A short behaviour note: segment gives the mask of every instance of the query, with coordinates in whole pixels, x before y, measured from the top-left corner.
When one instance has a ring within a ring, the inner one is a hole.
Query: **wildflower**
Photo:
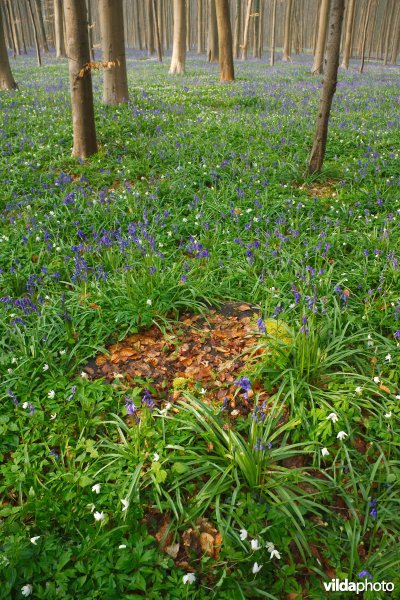
[[[184,584],[191,584],[195,582],[196,578],[195,574],[193,573],[188,573],[184,575],[182,579]]]
[[[146,304],[147,306],[151,306],[152,305],[152,301],[151,299],[147,299]]]
[[[259,565],[256,561],[253,565],[252,569],[252,573],[254,574],[258,573],[261,569],[263,565],[261,564]]]
[[[330,454],[327,448],[325,447],[326,448],[322,448],[321,453],[322,456],[324,457],[329,455]]]
[[[128,546],[126,544],[122,544],[117,548],[122,549],[124,549]]]
[[[261,334],[265,334],[266,332],[266,328],[265,324],[262,319],[261,316],[257,321],[257,325]]]
[[[390,353],[389,353],[385,356],[385,360],[388,362],[391,362],[392,361],[392,357]]]
[[[29,403],[30,415],[30,416],[34,416],[33,415],[36,409],[35,408],[32,403]]]
[[[375,520],[377,517],[377,501],[375,498],[371,500],[370,504],[371,508],[370,515]]]
[[[18,406],[19,403],[16,395],[10,390],[8,390],[8,396],[11,397],[15,406]]]
[[[244,541],[248,536],[248,534],[247,530],[243,529],[240,529],[240,536],[239,534],[240,540]]]
[[[158,462],[160,457],[158,453],[154,453],[153,458],[153,462]]]
[[[55,391],[54,390],[50,390],[47,395],[49,399],[54,399],[55,395]]]
[[[279,552],[274,548],[270,553],[270,559],[272,560],[274,558],[281,559],[281,556]]]
[[[266,542],[266,547],[269,553],[270,551],[270,553],[275,549],[275,545],[271,542]]]
[[[371,573],[367,570],[363,570],[358,573],[357,574],[358,577],[363,578],[361,577],[366,577],[372,579],[372,577]]]
[[[246,377],[242,376],[242,377],[234,382],[235,385],[245,390],[246,392],[251,391],[251,385],[250,380]]]
[[[35,545],[37,544],[37,540],[42,536],[35,536],[31,538],[30,537],[30,542]]]
[[[23,409],[27,409],[29,407],[29,403],[28,402],[24,402],[22,405],[22,406]]]
[[[70,401],[73,397],[75,394],[77,389],[76,386],[72,386],[70,395],[68,396],[67,401]]]
[[[361,395],[362,391],[362,390],[361,386],[359,386],[355,388],[355,393],[359,395]]]
[[[346,432],[342,431],[340,431],[337,435],[337,439],[342,440],[343,440],[349,435]]]
[[[395,339],[398,340],[400,339],[400,330],[398,330],[393,334]]]
[[[391,410],[390,412],[384,414],[384,417],[387,418],[391,418],[392,414]]]
[[[374,383],[376,383],[376,384],[380,383],[380,381],[379,377],[375,376],[373,379]]]
[[[150,392],[148,389],[145,389],[144,392],[142,399],[142,403],[147,405],[150,410],[152,411],[155,405]]]
[[[332,412],[327,417],[327,419],[332,421],[333,425],[334,424],[339,420],[337,414]]]
[[[252,539],[250,543],[251,545],[251,549],[254,551],[259,550],[261,547],[258,540],[256,539]]]
[[[84,371],[82,371],[81,374],[80,373],[82,379],[88,379],[88,374]]]
[[[96,493],[99,494],[101,489],[101,484],[97,483],[92,486],[91,490]]]
[[[21,592],[24,597],[27,597],[31,595],[33,590],[33,588],[32,584],[26,584],[21,588]]]
[[[254,446],[254,450],[259,451],[264,451],[265,449],[265,444],[262,443],[261,440],[260,436],[257,436],[257,438],[256,442]]]
[[[136,413],[137,408],[133,401],[134,400],[129,399],[131,398],[125,397],[125,405],[127,412],[128,415],[132,415]]]
[[[44,364],[43,367],[43,371],[47,371],[49,369],[49,365],[48,364]]]
[[[96,522],[97,521],[102,521],[104,518],[104,514],[105,513],[96,511],[93,515]]]
[[[57,416],[57,413],[53,413],[55,414],[51,414],[50,419],[51,420],[55,420]]]
[[[129,500],[125,499],[121,499],[121,503],[123,504],[122,512],[126,512],[129,506]]]

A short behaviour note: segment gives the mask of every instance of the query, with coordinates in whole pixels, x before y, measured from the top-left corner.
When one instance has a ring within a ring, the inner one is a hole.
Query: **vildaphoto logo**
[[[391,582],[372,582],[367,579],[355,582],[349,581],[347,578],[343,580],[333,579],[329,582],[323,582],[324,587],[326,592],[354,592],[359,594],[365,591],[383,591],[392,592],[394,589],[394,584]]]

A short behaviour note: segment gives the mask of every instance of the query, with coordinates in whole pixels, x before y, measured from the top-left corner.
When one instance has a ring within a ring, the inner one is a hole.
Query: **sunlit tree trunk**
[[[5,39],[3,24],[2,12],[0,9],[0,90],[13,90],[17,88],[17,85],[14,79],[11,71]]]
[[[204,50],[203,43],[203,0],[197,0],[197,54],[201,54]]]
[[[344,44],[343,57],[341,67],[348,70],[349,64],[349,60],[351,55],[352,39],[353,25],[354,21],[355,7],[355,0],[348,0],[346,16],[345,40]]]
[[[90,58],[87,23],[87,14],[86,3],[81,0],[64,0],[67,49],[69,61],[69,71],[73,128],[73,155],[80,158],[85,158],[97,152],[96,132],[95,127],[92,84],[91,71],[87,67],[90,62]]]
[[[247,8],[246,12],[244,28],[243,41],[243,45],[241,46],[242,50],[242,59],[243,61],[247,60],[248,43],[249,37],[250,22],[252,5],[252,0],[248,0]]]
[[[292,4],[292,0],[286,0],[285,21],[284,30],[284,34],[283,51],[282,60],[286,62],[290,61],[291,49],[291,20]]]
[[[186,50],[186,11],[185,0],[174,0],[173,5],[173,49],[171,63],[169,71],[170,74],[182,74],[185,72]]]
[[[126,63],[124,33],[123,10],[123,4],[122,0],[99,0],[99,10],[101,37],[102,57],[104,62],[109,62],[114,64],[109,68],[105,68],[103,72],[103,104],[119,104],[128,101],[128,91]]]
[[[261,11],[260,0],[253,0],[253,50],[252,55],[253,53],[253,58],[261,58],[259,51],[260,35],[261,27],[260,22],[261,24]]]
[[[14,53],[20,55],[21,51],[19,43],[19,39],[15,20],[14,7],[14,6],[11,2],[11,0],[7,0],[6,5],[9,18],[9,20],[12,32],[12,36],[14,41]]]
[[[220,77],[221,81],[233,81],[234,79],[233,49],[232,44],[232,34],[230,17],[229,0],[216,0],[216,10],[218,30],[219,50]]]
[[[397,12],[395,21],[394,26],[394,31],[392,47],[391,56],[391,64],[396,65],[399,52],[400,38],[400,6],[397,4]]]
[[[321,74],[323,71],[323,66],[324,56],[326,41],[327,30],[329,18],[330,0],[322,0],[319,16],[318,32],[316,48],[313,65],[311,71],[312,74]]]
[[[94,46],[93,37],[93,33],[94,25],[92,13],[92,7],[91,0],[86,0],[87,4],[87,9],[88,31],[88,35],[89,47],[90,59],[93,63],[95,61]]]
[[[318,112],[315,136],[308,167],[309,174],[317,173],[321,170],[324,158],[327,139],[329,119],[334,94],[336,90],[337,82],[342,24],[344,11],[344,0],[332,0],[327,46],[325,75],[323,84]]]
[[[219,58],[218,39],[218,28],[217,24],[216,11],[215,0],[208,0],[208,39],[207,58],[208,62],[218,62]]]

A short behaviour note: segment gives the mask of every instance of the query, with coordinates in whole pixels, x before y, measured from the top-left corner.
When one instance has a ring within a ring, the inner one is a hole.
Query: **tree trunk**
[[[354,19],[355,9],[355,0],[348,0],[346,19],[345,41],[344,46],[343,57],[341,67],[348,70],[349,64],[349,60],[351,55],[352,39],[352,35]]]
[[[311,71],[312,74],[321,74],[323,71],[323,66],[324,56],[326,41],[327,30],[329,18],[330,0],[322,0],[319,17],[318,34],[316,48],[313,65]]]
[[[173,49],[171,63],[169,71],[170,74],[182,74],[185,72],[186,50],[186,11],[185,0],[174,0],[173,5]]]
[[[12,32],[12,36],[14,41],[14,54],[19,54],[20,56],[21,52],[17,30],[15,19],[15,13],[14,15],[13,5],[11,2],[11,0],[7,0],[7,9],[11,28]]]
[[[282,61],[287,62],[291,60],[290,56],[291,54],[291,20],[292,4],[292,0],[286,0],[285,22],[284,31],[283,53],[282,57]]]
[[[370,13],[372,2],[372,0],[369,0],[368,2],[365,19],[363,27],[361,42],[361,48],[360,52],[361,56],[361,61],[359,69],[359,72],[362,73],[363,71],[365,59],[365,49],[367,33]]]
[[[308,174],[319,173],[321,170],[324,158],[327,139],[329,119],[331,107],[337,84],[337,75],[339,63],[341,32],[344,10],[344,0],[332,0],[327,47],[326,60],[326,67],[320,102],[318,112],[315,136],[308,167]]]
[[[21,45],[22,45],[24,54],[27,54],[27,51],[25,39],[23,24],[21,11],[19,2],[17,1],[15,7],[16,5],[16,13],[18,18],[18,22],[20,35]]]
[[[123,4],[122,0],[99,0],[99,9],[102,55],[103,62],[108,62],[115,63],[109,68],[105,68],[103,72],[103,103],[113,105],[123,103],[128,101],[128,90],[126,64],[124,33],[123,10]]]
[[[276,18],[276,1],[278,0],[273,0],[272,11],[271,32],[271,46],[270,65],[274,67],[275,61],[275,40]]]
[[[237,60],[239,58],[240,50],[241,28],[241,0],[236,0],[236,11],[234,29],[234,44],[233,42],[234,50],[234,56]]]
[[[397,63],[397,59],[399,51],[400,33],[400,13],[399,6],[397,6],[397,14],[396,19],[394,25],[394,31],[392,48],[391,55],[391,64],[396,65]]]
[[[5,40],[3,24],[2,12],[0,9],[0,90],[12,90],[17,89],[17,85],[13,77],[10,66],[9,62],[8,53]]]
[[[254,58],[261,58],[258,51],[260,31],[261,27],[260,26],[260,0],[253,0],[253,16],[252,14],[253,20],[253,49],[252,53]]]
[[[229,2],[228,0],[216,0],[216,10],[218,31],[219,51],[220,77],[221,81],[232,81],[235,79],[234,74],[232,36]]]
[[[247,8],[244,27],[243,44],[241,47],[242,49],[242,59],[243,61],[247,60],[248,41],[249,37],[249,31],[251,12],[252,4],[252,0],[248,0]]]
[[[86,3],[81,0],[64,0],[67,50],[69,61],[69,72],[72,109],[73,133],[73,155],[81,158],[85,158],[97,152],[91,71],[87,66],[90,61],[90,56],[88,36]]]
[[[35,4],[36,6],[36,14],[38,22],[41,40],[41,44],[44,52],[46,53],[49,52],[45,28],[44,24],[42,8],[40,0],[36,0]]]
[[[55,32],[56,50],[56,54],[57,58],[66,57],[65,47],[64,34],[64,30],[63,9],[62,0],[54,0],[54,12]]]
[[[153,12],[154,16],[156,45],[157,53],[159,62],[162,62],[162,47],[160,33],[159,21],[158,17],[158,13],[156,4],[156,0],[153,0]]]
[[[208,43],[207,56],[208,62],[218,62],[219,58],[218,37],[218,28],[217,24],[216,11],[215,0],[209,0],[208,5]]]
[[[200,54],[204,52],[203,37],[203,0],[197,0],[197,54]]]
[[[91,0],[82,0],[87,2],[87,7],[88,35],[89,47],[90,59],[93,63],[95,60],[93,34],[94,24],[92,16],[92,9]]]
[[[154,39],[154,22],[153,7],[152,0],[147,0],[147,44],[148,56],[152,56],[155,52]]]
[[[37,29],[35,21],[34,14],[31,3],[31,0],[28,0],[28,6],[32,22],[32,24],[34,35],[35,44],[37,56],[37,60],[38,66],[41,66],[41,60],[40,45],[39,43]]]

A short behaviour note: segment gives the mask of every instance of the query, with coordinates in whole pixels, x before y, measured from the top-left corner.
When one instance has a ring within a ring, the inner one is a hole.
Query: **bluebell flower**
[[[245,390],[246,392],[251,391],[251,383],[249,379],[247,377],[243,376],[242,377],[234,382],[235,385]]]
[[[372,508],[372,509],[369,514],[371,515],[374,520],[377,518],[377,502],[376,498],[375,498],[370,501],[370,505]]]
[[[266,327],[264,322],[261,317],[257,320],[257,325],[259,329],[260,333],[265,334],[266,332]]]
[[[361,578],[366,577],[372,579],[372,577],[371,573],[367,570],[362,570],[356,575]]]

